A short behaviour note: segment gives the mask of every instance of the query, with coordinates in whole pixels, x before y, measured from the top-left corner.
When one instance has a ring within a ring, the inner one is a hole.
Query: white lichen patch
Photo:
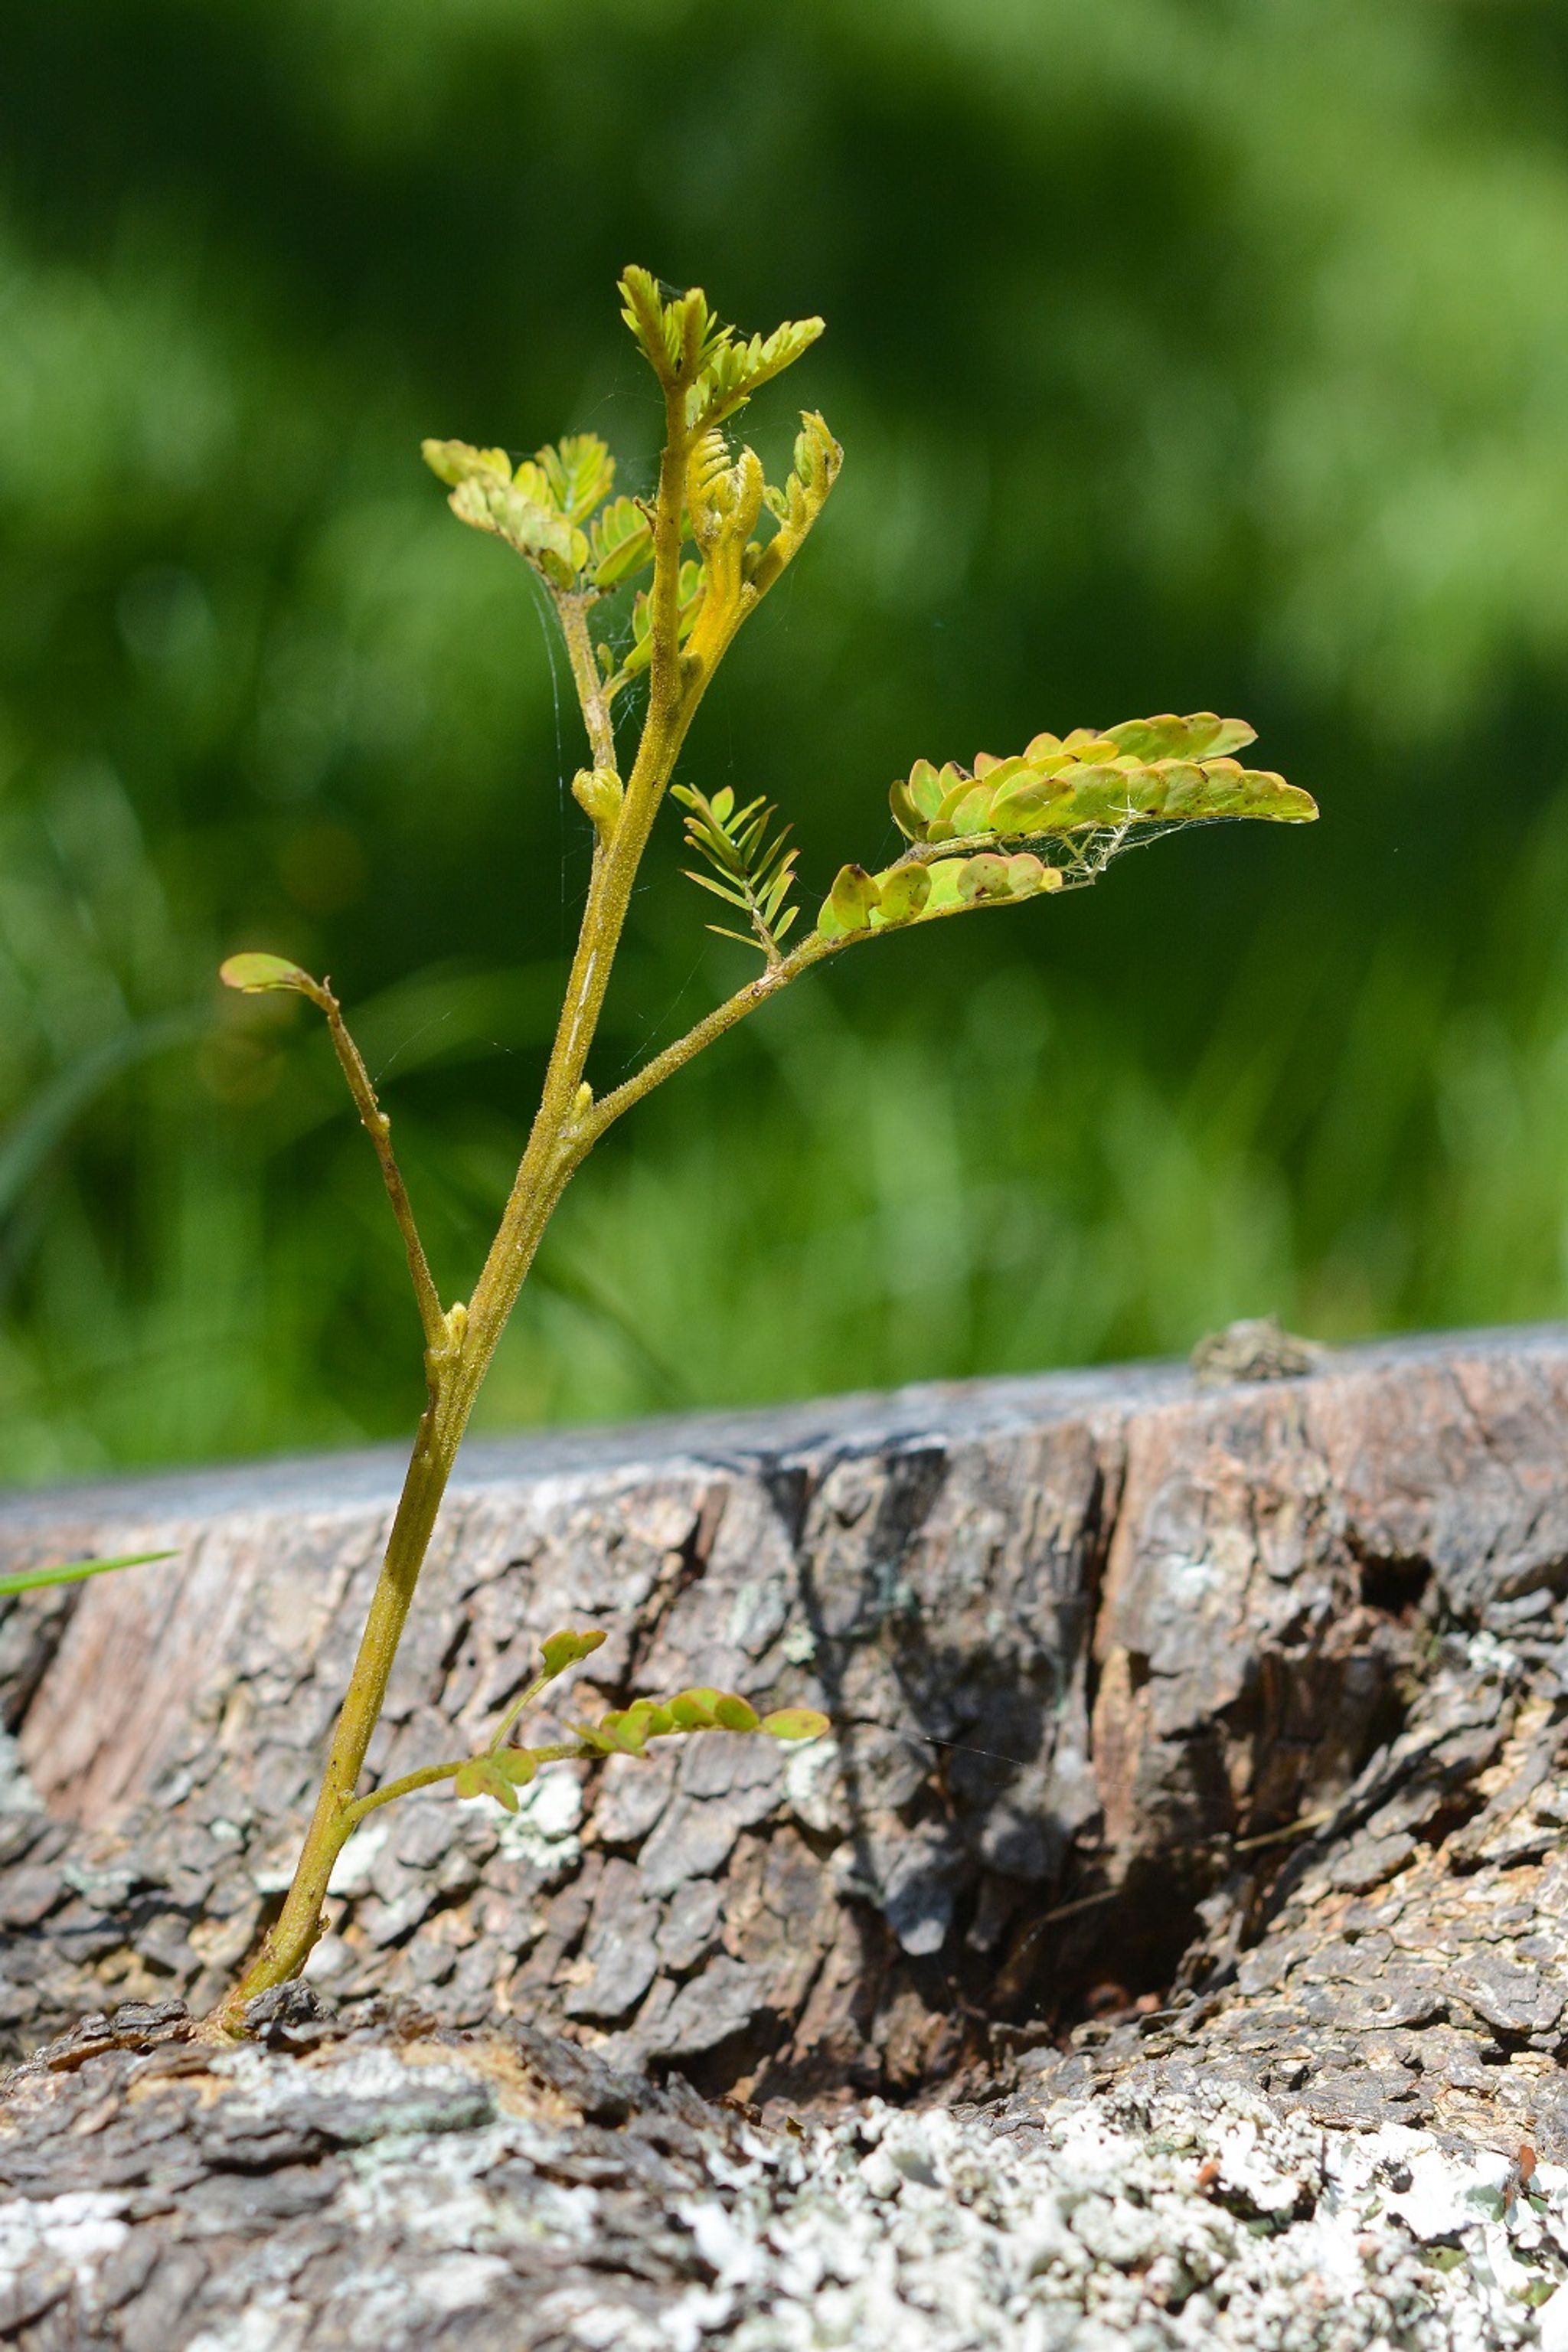
[[[1326,2134],[1302,2117],[1282,2118],[1242,2091],[1219,2090],[1203,2101],[1161,2095],[1142,2110],[1128,2104],[1065,2102],[1030,2129],[997,2129],[991,2120],[878,2108],[805,2140],[733,2200],[727,2218],[732,2246],[708,2238],[726,2314],[715,2322],[712,2291],[704,2296],[706,2332],[720,2324],[735,2352],[795,2352],[895,2338],[903,2352],[1110,2352],[1110,2347],[1268,2347],[1268,2352],[1475,2352],[1568,2339],[1568,2170],[1542,2166],[1523,2195],[1512,2193],[1506,2158],[1439,2146],[1430,2136],[1398,2126],[1366,2135]]]
[[[0,2279],[21,2269],[26,2262],[47,2254],[73,2268],[89,2270],[122,2243],[129,2232],[123,2215],[128,2200],[108,2192],[77,2191],[41,2200],[19,2200],[0,2203]]]
[[[129,2130],[170,2162],[176,2110],[191,2185],[151,2209],[120,2189],[16,2196],[0,2204],[0,2290],[23,2309],[68,2294],[85,2336],[136,2278],[153,2297],[165,2258],[202,2266],[199,2298],[159,2344],[172,2352],[412,2352],[433,2343],[649,2352],[795,2352],[889,2344],[900,2352],[1568,2352],[1568,2169],[1542,2165],[1524,2183],[1506,2157],[1400,2126],[1361,2134],[1325,2129],[1221,2078],[993,2113],[868,2107],[824,2128],[764,2134],[650,2093],[624,2126],[583,2126],[568,2107],[511,2114],[499,2101],[493,2051],[459,2042],[399,2044],[355,2037],[294,2059],[247,2048],[214,2053],[199,2095],[176,2074],[118,2111],[89,2075],[30,2077],[30,2100],[12,2095],[18,2137],[66,2101],[76,2121],[36,2141],[62,2168]]]
[[[329,1895],[358,1901],[372,1894],[374,1887],[374,1865],[380,1852],[387,1844],[394,1822],[384,1811],[363,1824],[340,1852],[328,1882]]]
[[[502,1857],[525,1863],[549,1884],[576,1866],[582,1852],[579,1832],[584,1811],[583,1788],[577,1770],[556,1765],[542,1771],[530,1786],[520,1791],[517,1812],[497,1814],[491,1801],[484,1796],[458,1801],[479,1811],[487,1826],[495,1830]]]

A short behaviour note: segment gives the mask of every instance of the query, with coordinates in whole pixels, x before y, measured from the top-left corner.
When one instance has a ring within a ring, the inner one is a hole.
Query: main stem
[[[226,2031],[241,2032],[247,2002],[299,1974],[323,1928],[322,1908],[332,1867],[356,1822],[355,1793],[440,1506],[472,1407],[552,1213],[594,1138],[579,1092],[640,861],[707,675],[683,676],[679,652],[677,585],[687,444],[676,400],[672,400],[655,516],[656,568],[652,618],[654,647],[647,719],[616,832],[595,861],[584,917],[539,1107],[507,1206],[471,1299],[446,1315],[447,1343],[426,1349],[428,1393],[309,1832],[282,1911],[216,2018]]]

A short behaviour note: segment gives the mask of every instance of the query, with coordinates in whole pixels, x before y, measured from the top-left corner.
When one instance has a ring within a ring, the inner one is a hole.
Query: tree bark
[[[837,1737],[792,1756],[766,1742],[710,1734],[665,1757],[546,1771],[514,1821],[439,1790],[377,1815],[343,1854],[311,1980],[351,2020],[374,1998],[407,1999],[453,2030],[521,2021],[563,2031],[617,2065],[680,2066],[703,2086],[763,2100],[987,2084],[1032,2114],[1059,2093],[1212,2068],[1328,2122],[1434,2121],[1498,2144],[1563,2137],[1563,1869],[1558,1789],[1568,1556],[1568,1334],[1543,1328],[1354,1350],[1297,1375],[1205,1389],[1171,1366],[1003,1381],[560,1439],[473,1444],[454,1480],[371,1764],[381,1778],[476,1742],[557,1625],[603,1624],[592,1686],[607,1702],[700,1681],[828,1711]],[[10,1602],[0,1628],[12,1770],[0,1801],[0,2029],[17,2053],[119,2000],[216,2001],[279,1899],[370,1587],[397,1475],[393,1456],[371,1454],[15,1497],[0,1507],[4,1564],[174,1543],[167,1564]]]

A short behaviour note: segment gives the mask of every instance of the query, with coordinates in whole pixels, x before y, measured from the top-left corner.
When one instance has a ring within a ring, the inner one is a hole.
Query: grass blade
[[[0,1597],[58,1584],[81,1580],[100,1574],[175,1556],[172,1550],[161,1550],[142,1554],[66,1563],[24,1573],[0,1576]]]

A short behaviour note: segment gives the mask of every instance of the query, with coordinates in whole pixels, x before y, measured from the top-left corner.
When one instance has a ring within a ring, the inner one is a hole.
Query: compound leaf
[[[557,509],[574,523],[585,522],[608,496],[615,481],[616,463],[604,441],[593,433],[563,437],[560,443],[539,450],[536,460]]]
[[[642,1698],[625,1708],[608,1711],[596,1724],[570,1726],[587,1748],[600,1754],[643,1754],[649,1739],[678,1734],[686,1735],[712,1730],[766,1733],[780,1738],[813,1738],[827,1727],[827,1718],[812,1709],[779,1709],[764,1717],[742,1696],[710,1686],[690,1686],[663,1703]]]
[[[711,342],[710,352],[687,396],[686,418],[689,429],[704,433],[736,413],[760,387],[791,365],[821,336],[826,322],[816,317],[784,323],[765,338],[755,334],[743,343],[734,339],[734,331],[727,328]]]
[[[1180,717],[1169,713],[1147,719],[1127,721],[1105,731],[1120,751],[1148,762],[1171,758],[1202,760],[1229,754],[1256,740],[1256,730],[1245,721],[1205,712]]]
[[[589,531],[594,585],[604,592],[620,585],[653,560],[652,527],[641,508],[631,498],[622,497],[612,500],[595,518]]]
[[[611,686],[618,687],[647,669],[652,658],[651,617],[647,592],[639,590],[635,597],[632,616],[633,641]],[[681,562],[678,580],[679,616],[679,638],[682,643],[688,637],[700,612],[705,584],[701,564],[692,559]]]
[[[507,452],[496,448],[481,450],[461,441],[426,438],[420,446],[426,466],[451,489],[474,475],[489,474],[510,478],[512,470]]]
[[[671,793],[689,813],[684,820],[687,846],[705,860],[711,871],[705,875],[687,869],[689,878],[747,915],[752,937],[714,924],[709,928],[761,949],[771,964],[779,959],[779,944],[795,920],[796,910],[786,903],[794,887],[798,850],[790,844],[788,826],[773,831],[773,807],[760,795],[737,811],[732,792],[726,786],[710,799],[692,787],[675,785]]]
[[[1080,834],[1093,828],[1113,829],[1148,821],[1166,823],[1237,816],[1308,823],[1318,814],[1310,796],[1274,773],[1243,768],[1230,753],[1254,738],[1247,722],[1200,713],[1129,721],[1102,733],[1079,728],[1063,739],[1048,732],[1036,736],[1023,754],[1005,759],[981,754],[973,775],[951,764],[938,770],[923,760],[890,789],[892,813],[905,835],[920,843],[966,840],[987,833],[1015,839]]]

